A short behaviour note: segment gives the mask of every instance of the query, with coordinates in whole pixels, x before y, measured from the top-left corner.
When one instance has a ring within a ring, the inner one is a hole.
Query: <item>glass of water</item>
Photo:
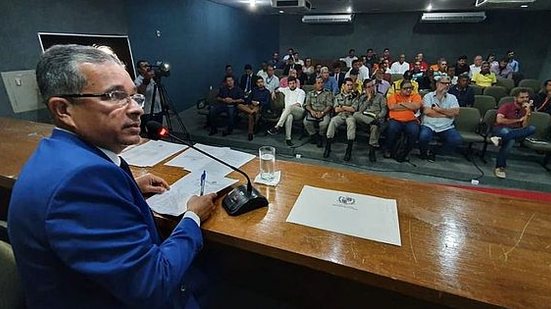
[[[275,167],[275,147],[269,146],[263,146],[259,148],[260,166],[260,172],[261,178],[265,180],[270,181],[274,179]]]

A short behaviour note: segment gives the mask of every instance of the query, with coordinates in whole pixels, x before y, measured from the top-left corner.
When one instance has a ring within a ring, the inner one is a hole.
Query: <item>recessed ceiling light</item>
[[[280,10],[279,13],[282,14],[285,12],[282,10]]]
[[[429,3],[426,8],[426,11],[431,11],[433,8],[431,3]]]
[[[249,3],[251,7],[255,7],[256,5],[256,0],[250,0]]]
[[[352,13],[352,8],[350,5],[347,9],[347,11],[348,13]]]
[[[528,5],[524,4],[524,5],[519,6],[522,8],[528,8]]]

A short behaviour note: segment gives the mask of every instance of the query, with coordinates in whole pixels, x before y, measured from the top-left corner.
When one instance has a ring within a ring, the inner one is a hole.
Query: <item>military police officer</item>
[[[331,120],[327,132],[327,143],[323,157],[327,158],[331,151],[331,145],[336,131],[340,125],[346,123],[347,129],[347,147],[344,158],[345,161],[349,161],[351,157],[352,146],[355,139],[356,129],[356,122],[353,116],[354,113],[357,109],[357,98],[359,93],[353,90],[354,86],[353,80],[347,77],[344,81],[344,91],[340,93],[335,97],[333,107],[336,114]]]
[[[324,89],[324,82],[322,76],[316,78],[313,90],[307,94],[304,106],[307,112],[306,116],[303,121],[304,126],[310,137],[311,143],[317,143],[317,147],[323,147],[323,139],[325,137],[330,120],[330,112],[332,108],[334,98],[332,92],[327,89]],[[316,133],[315,123],[319,124],[319,134]]]
[[[370,79],[366,79],[363,84],[364,93],[358,98],[358,109],[353,116],[358,125],[363,124],[370,126],[369,151],[369,159],[372,163],[376,161],[375,149],[379,147],[379,141],[381,126],[386,116],[387,110],[386,98],[381,94],[376,92],[374,86],[374,81]]]

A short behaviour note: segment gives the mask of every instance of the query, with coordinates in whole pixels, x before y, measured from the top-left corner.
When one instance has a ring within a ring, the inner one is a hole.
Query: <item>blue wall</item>
[[[25,0],[13,1],[1,0],[0,5],[0,18],[1,22],[0,31],[0,71],[28,70],[34,69],[41,53],[37,32],[63,32],[97,34],[127,34],[126,6],[123,2],[107,0],[77,0],[67,1],[45,0]],[[38,112],[33,112],[14,114],[11,107],[3,82],[0,82],[0,116],[14,117],[37,121],[48,121],[47,111],[43,109]]]
[[[235,76],[242,74],[244,65],[249,62],[257,70],[260,62],[269,58],[279,45],[279,28],[277,16],[258,16],[252,13],[217,4],[209,1],[197,0],[157,1],[134,0],[128,2],[129,35],[134,59],[146,59],[153,63],[157,60],[162,60],[170,63],[172,67],[170,77],[164,79],[164,83],[175,108],[179,111],[195,104],[196,100],[205,96],[210,86],[218,87],[224,75],[224,65],[233,64]],[[161,38],[156,37],[156,30],[161,31]]]

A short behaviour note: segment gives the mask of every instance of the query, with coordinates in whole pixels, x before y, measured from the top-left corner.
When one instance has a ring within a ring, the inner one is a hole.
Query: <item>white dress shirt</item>
[[[304,103],[305,97],[305,92],[301,89],[297,87],[295,90],[291,90],[291,89],[287,87],[285,88],[278,88],[277,90],[285,95],[285,107],[288,107],[293,105],[297,103],[299,103],[301,107]]]
[[[404,74],[404,72],[408,71],[410,66],[409,67],[409,63],[405,62],[404,61],[401,65],[398,60],[391,65],[390,71],[391,69],[391,74]]]

